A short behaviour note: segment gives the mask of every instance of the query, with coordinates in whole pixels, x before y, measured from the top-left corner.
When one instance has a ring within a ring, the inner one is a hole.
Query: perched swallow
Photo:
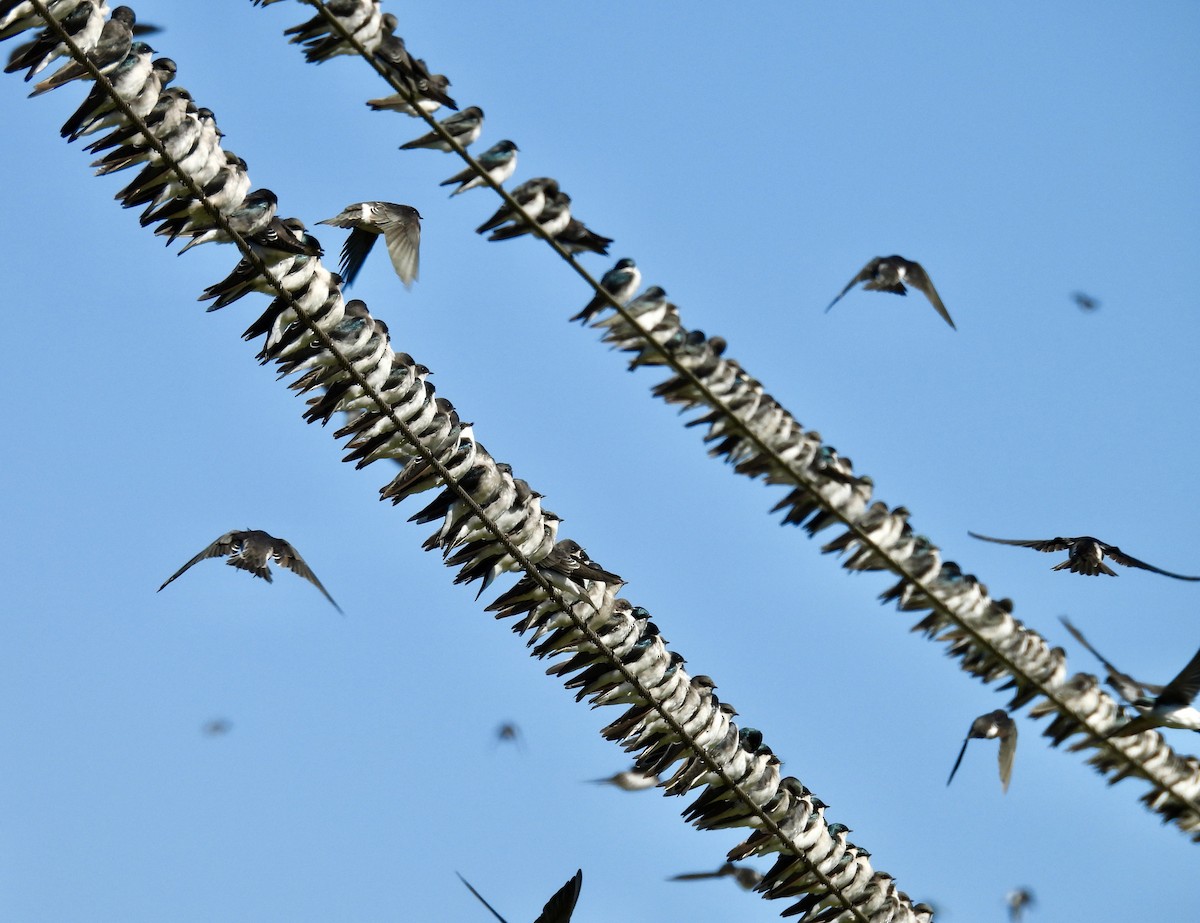
[[[1025,909],[1031,907],[1035,904],[1035,898],[1031,890],[1027,888],[1018,888],[1008,892],[1006,896],[1009,918],[1012,923],[1020,923]]]
[[[515,171],[517,162],[516,152],[520,149],[510,140],[501,140],[476,158],[477,162],[486,172],[493,182],[501,184],[511,177]],[[438,185],[445,186],[459,183],[459,187],[451,192],[451,197],[470,189],[485,185],[485,180],[469,167]]]
[[[612,785],[625,791],[637,791],[651,788],[658,784],[659,779],[657,774],[642,773],[633,769],[620,772],[608,777],[588,781],[594,784]]]
[[[1200,651],[1198,651],[1177,676],[1172,679],[1154,699],[1147,698],[1131,703],[1142,713],[1106,736],[1110,737],[1130,736],[1152,728],[1163,727],[1200,731],[1200,710],[1191,705],[1200,691]]]
[[[1087,640],[1079,629],[1074,626],[1066,616],[1060,616],[1060,620],[1075,639],[1097,658],[1108,671],[1107,681],[1121,696],[1125,701],[1132,705],[1147,699],[1152,699],[1162,693],[1164,687],[1140,682],[1120,671],[1100,654]]]
[[[1017,726],[1004,709],[998,709],[990,713],[980,716],[973,721],[947,781],[947,786],[951,783],[964,756],[968,744],[971,739],[983,739],[1000,738],[1000,744],[998,757],[1000,778],[1005,793],[1009,786],[1017,741]]]
[[[159,587],[160,591],[197,563],[206,559],[225,556],[227,564],[246,571],[271,583],[273,578],[268,565],[269,559],[311,582],[340,613],[341,609],[292,545],[261,530],[230,531],[221,536],[187,562]]]
[[[825,310],[827,312],[858,283],[865,282],[865,290],[892,292],[902,296],[907,294],[905,282],[924,294],[939,314],[952,328],[956,327],[927,274],[921,265],[897,255],[886,257],[878,257],[870,261],[846,286]]]
[[[621,258],[616,265],[602,276],[601,287],[619,304],[624,305],[631,299],[641,282],[641,273],[632,258]],[[570,318],[570,322],[578,320],[585,324],[596,314],[608,308],[610,302],[598,293],[580,312]]]
[[[232,229],[244,238],[252,237],[267,229],[276,215],[278,200],[276,194],[269,189],[261,188],[248,193],[238,206],[223,215]],[[191,239],[179,252],[179,256],[193,247],[206,242],[231,242],[232,239],[223,228],[213,228],[204,231]]]
[[[378,201],[351,204],[336,216],[317,222],[321,224],[353,229],[341,250],[340,269],[346,287],[352,284],[379,235],[383,235],[394,269],[405,286],[409,288],[418,276],[421,215],[411,206]]]
[[[482,132],[484,113],[480,107],[471,106],[440,121],[440,125],[464,150],[478,139]],[[402,151],[422,148],[447,152],[453,151],[451,145],[435,132],[431,132],[399,146]]]
[[[547,200],[557,196],[560,190],[556,180],[549,177],[537,177],[520,184],[510,192],[510,196],[530,218],[536,219],[546,204]],[[506,201],[488,220],[475,229],[477,233],[482,234],[503,224],[514,221],[520,222],[524,219]]]
[[[1102,574],[1117,576],[1115,572],[1102,561],[1107,556],[1120,565],[1142,569],[1177,579],[1189,581],[1200,581],[1200,576],[1187,576],[1163,570],[1124,553],[1116,546],[1110,545],[1090,536],[1081,536],[1069,538],[1060,537],[1044,540],[1010,540],[991,537],[968,531],[972,537],[990,542],[1031,548],[1040,552],[1053,553],[1068,550],[1069,558],[1054,567],[1054,571],[1066,569],[1072,572],[1092,576]]]
[[[100,72],[107,73],[118,67],[124,60],[131,50],[135,17],[134,11],[125,5],[113,9],[110,19],[105,23],[95,46],[87,52],[87,57]],[[80,62],[73,60],[36,85],[30,96],[36,96],[78,79],[92,79],[88,69]]]
[[[42,30],[36,38],[12,50],[4,73],[11,73],[28,68],[24,80],[29,80],[58,58],[71,55],[69,50],[56,31],[47,27]],[[55,17],[59,25],[72,39],[81,50],[88,52],[94,47],[102,32],[107,4],[101,0],[84,0],[65,13]],[[33,28],[46,25],[30,7],[28,15],[33,18],[25,28]],[[0,34],[4,39],[18,33],[10,29]]]
[[[571,197],[566,193],[560,191],[552,196],[547,194],[545,204],[535,219],[535,224],[547,235],[553,237],[562,231],[569,224]],[[533,232],[533,226],[523,221],[517,223],[497,228],[486,238],[490,241],[511,239]]]
[[[585,252],[592,252],[604,256],[608,256],[608,246],[613,243],[613,239],[602,236],[590,230],[580,221],[572,217],[563,230],[554,235],[554,239],[569,253],[573,255]]]
[[[578,870],[576,874],[546,902],[541,914],[533,923],[569,923],[579,897],[582,883],[582,871]],[[473,887],[461,874],[455,873],[477,899],[502,923],[508,923]]]
[[[734,878],[738,885],[745,890],[752,890],[762,881],[763,877],[758,871],[748,866],[740,866],[730,862],[726,862],[716,870],[708,872],[687,873],[673,876],[666,880],[673,881],[687,881],[729,877]]]
[[[1079,308],[1086,311],[1093,311],[1100,307],[1100,302],[1095,298],[1081,291],[1072,292],[1072,299]]]
[[[206,736],[214,737],[224,735],[228,733],[232,730],[232,724],[229,720],[222,718],[218,718],[207,721],[203,724],[201,728],[202,733]]]

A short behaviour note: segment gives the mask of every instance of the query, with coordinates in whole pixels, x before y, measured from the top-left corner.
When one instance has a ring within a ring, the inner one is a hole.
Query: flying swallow
[[[1009,918],[1012,923],[1020,923],[1025,909],[1035,904],[1035,898],[1031,890],[1027,888],[1018,888],[1008,892],[1006,896]]]
[[[203,724],[201,728],[202,733],[206,736],[213,737],[225,735],[232,730],[232,724],[228,719],[220,718],[216,718],[208,721]]]
[[[579,897],[582,883],[582,871],[578,870],[576,874],[546,902],[541,914],[533,923],[569,923]],[[508,923],[504,919],[461,874],[455,873],[477,899],[502,923]]]
[[[947,781],[947,786],[951,783],[964,756],[968,744],[971,739],[983,739],[1000,738],[1000,744],[998,757],[1000,777],[1005,793],[1009,786],[1017,741],[1017,726],[1004,709],[998,709],[990,713],[980,716],[973,721]]]
[[[632,258],[622,258],[602,276],[601,287],[619,304],[624,305],[631,299],[641,282],[641,273]],[[570,322],[578,320],[585,324],[596,314],[608,308],[610,302],[598,293],[580,312],[570,318]]]
[[[495,183],[501,184],[514,174],[516,168],[517,160],[516,152],[520,149],[510,140],[501,140],[476,158],[478,163]],[[451,192],[451,197],[469,189],[484,185],[485,181],[469,167],[438,185],[445,186],[459,183],[459,187]]]
[[[866,290],[891,292],[902,296],[907,294],[905,282],[924,294],[939,314],[952,328],[956,327],[927,274],[921,265],[897,255],[886,257],[877,257],[871,260],[845,287],[826,309],[826,313],[858,283],[863,282]]]
[[[484,113],[480,107],[471,106],[440,121],[440,125],[464,150],[478,139],[482,132]],[[451,145],[435,132],[430,132],[422,136],[401,145],[400,150],[409,150],[422,148],[447,152],[453,151]]]
[[[260,530],[230,531],[221,536],[187,562],[159,587],[159,592],[193,566],[203,560],[216,557],[227,557],[227,564],[246,571],[271,583],[273,578],[267,562],[271,560],[311,582],[338,611],[342,611],[294,547],[289,543]]]
[[[512,742],[519,748],[523,750],[521,732],[518,726],[512,722],[505,722],[497,727],[495,733],[495,743]]]
[[[1080,309],[1087,311],[1093,311],[1101,306],[1099,300],[1081,291],[1072,292],[1071,298]]]
[[[1154,698],[1163,692],[1163,686],[1143,683],[1122,672],[1106,659],[1089,643],[1080,630],[1075,627],[1066,616],[1060,616],[1060,620],[1075,639],[1097,658],[1108,671],[1107,681],[1121,696],[1125,701],[1132,705],[1141,701]]]
[[[752,890],[762,881],[763,877],[758,871],[748,866],[740,866],[731,862],[727,862],[714,871],[681,874],[669,877],[668,881],[688,881],[727,877],[732,877],[740,887],[746,890]]]
[[[1040,552],[1053,553],[1068,550],[1069,558],[1051,569],[1056,571],[1066,569],[1072,572],[1092,576],[1102,574],[1117,576],[1115,572],[1103,562],[1103,557],[1109,557],[1117,564],[1141,569],[1177,579],[1189,581],[1200,581],[1200,576],[1187,576],[1163,570],[1124,553],[1116,546],[1108,544],[1090,536],[1081,536],[1068,538],[1060,537],[1044,540],[1010,540],[991,537],[968,531],[972,537],[990,542],[1031,548]]]
[[[341,251],[340,270],[346,286],[352,284],[379,235],[383,235],[394,269],[405,286],[409,289],[418,275],[421,215],[411,206],[379,201],[350,204],[339,215],[317,222],[321,224],[353,229]]]
[[[599,779],[587,780],[594,784],[612,785],[625,791],[638,791],[654,787],[659,781],[658,775],[639,772],[634,769],[619,772],[611,776]]]
[[[1111,737],[1130,736],[1155,727],[1167,727],[1200,731],[1200,711],[1191,705],[1200,691],[1200,651],[1198,651],[1182,670],[1166,685],[1158,696],[1152,699],[1148,698],[1131,703],[1142,713],[1106,736]]]

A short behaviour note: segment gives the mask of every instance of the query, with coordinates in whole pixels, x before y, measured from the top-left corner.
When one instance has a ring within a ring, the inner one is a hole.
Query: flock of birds
[[[394,503],[432,489],[438,495],[412,519],[441,525],[424,546],[460,569],[455,583],[480,582],[480,594],[500,575],[533,561],[539,580],[527,575],[488,607],[499,618],[513,617],[537,657],[567,656],[547,671],[596,704],[625,704],[628,710],[602,732],[637,756],[632,768],[602,781],[628,791],[660,786],[670,795],[705,788],[683,815],[704,829],[758,825],[758,820],[707,765],[711,758],[806,854],[792,855],[777,836],[757,828],[716,871],[676,875],[677,880],[726,877],[775,897],[799,898],[785,914],[820,922],[842,918],[846,893],[859,913],[900,920],[930,920],[932,907],[910,903],[888,875],[871,869],[868,851],[846,841],[847,826],[824,821],[825,804],[794,777],[781,777],[779,761],[756,729],[738,726],[709,677],[685,673],[682,656],[668,651],[647,611],[615,596],[625,581],[593,562],[577,543],[557,537],[559,517],[542,507],[540,495],[489,455],[447,399],[436,397],[425,366],[391,349],[387,326],[358,301],[342,298],[381,235],[397,275],[407,287],[418,277],[421,217],[414,207],[383,201],[355,203],[320,223],[349,230],[337,274],[321,265],[322,246],[297,218],[279,218],[277,196],[267,188],[251,191],[245,160],[222,147],[214,114],[173,83],[177,66],[141,41],[133,9],[96,0],[46,0],[47,9],[110,83],[123,107],[97,84],[61,131],[71,141],[106,131],[88,147],[100,176],[138,166],[140,172],[116,195],[125,207],[142,207],[141,223],[186,249],[207,242],[232,242],[229,228],[248,241],[254,254],[200,296],[216,311],[255,291],[273,297],[269,307],[243,336],[266,339],[258,357],[293,379],[288,387],[309,396],[305,420],[325,425],[340,412],[348,422],[338,430],[358,468],[386,458],[402,466],[380,495]],[[630,315],[602,317],[610,300],[598,294],[573,318],[603,330],[606,341],[635,354],[629,366],[664,365],[664,351],[688,371],[656,386],[655,395],[688,408],[705,404],[692,376],[733,409],[755,438],[730,427],[718,412],[700,418],[713,451],[749,476],[789,482],[759,442],[811,475],[814,487],[793,491],[776,507],[812,535],[838,523],[829,506],[858,527],[827,543],[822,550],[847,555],[847,568],[883,570],[878,548],[905,562],[920,583],[904,579],[885,595],[905,609],[936,609],[929,594],[1016,648],[1048,683],[1061,675],[1061,656],[1030,642],[1011,615],[1011,602],[997,601],[907,523],[908,511],[870,501],[872,483],[813,432],[806,432],[725,353],[725,340],[685,329],[662,287],[645,288],[635,261],[625,257],[603,276],[600,286]],[[376,0],[332,0],[327,9],[407,91],[367,102],[372,108],[414,115],[456,105],[446,92],[450,81],[410,55]],[[498,241],[539,231],[570,251],[606,254],[610,243],[570,214],[571,199],[552,178],[537,177],[511,191],[524,214],[504,205],[476,231]],[[1163,688],[1134,682],[1100,658],[1136,717],[1123,722],[1113,715],[1111,736],[1129,736],[1158,726],[1199,730],[1200,653]],[[271,561],[310,581],[334,606],[338,605],[291,543],[258,529],[225,533],[177,570],[159,590],[201,561],[216,557],[269,582]],[[1105,560],[1182,580],[1200,580],[1160,569],[1089,536],[1034,541],[999,539],[972,534],[985,540],[1069,554],[1054,570],[1116,576]],[[908,284],[922,293],[951,328],[955,324],[921,264],[893,255],[870,260],[828,307],[856,286],[903,295]],[[974,720],[949,777],[955,774],[971,739],[999,739],[1001,782],[1007,790],[1015,754],[1016,726],[1004,708]],[[355,51],[320,15],[286,32],[314,64]],[[14,50],[6,70],[32,78],[70,51],[52,28]],[[29,0],[0,0],[0,41],[46,25]],[[516,171],[517,144],[504,139],[476,159],[494,183],[506,182]],[[470,106],[439,123],[462,149],[479,139],[483,110]],[[569,920],[581,888],[580,872],[550,900],[539,921]],[[90,70],[72,59],[35,86],[32,96],[91,77]],[[971,651],[937,611],[918,626],[953,641],[959,657]],[[704,755],[675,734],[643,693],[675,713]],[[469,168],[442,182],[457,194],[485,184],[478,172]],[[576,620],[600,635],[622,663],[622,673],[592,647]],[[402,145],[402,149],[454,150],[434,131]],[[426,455],[436,458],[468,493],[470,504],[450,488]],[[766,874],[735,864],[737,859],[778,855]],[[475,505],[501,527],[506,539],[500,542],[475,514]],[[1014,915],[1033,902],[1024,889],[1009,901]],[[323,344],[334,343],[355,370],[348,373]],[[564,613],[542,581],[564,595],[572,614]],[[126,116],[126,108],[147,125],[154,143]],[[226,734],[229,723],[211,722],[205,733]],[[1096,301],[1077,292],[1079,306],[1094,310]],[[172,160],[191,178],[190,185],[174,176]],[[995,665],[980,662],[979,675],[994,676]],[[1014,706],[1033,697],[1019,685]]]

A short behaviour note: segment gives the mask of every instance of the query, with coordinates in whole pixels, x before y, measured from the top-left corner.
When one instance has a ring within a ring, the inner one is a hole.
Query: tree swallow
[[[1119,737],[1130,736],[1157,727],[1167,727],[1200,731],[1200,711],[1191,705],[1200,691],[1200,651],[1198,651],[1183,669],[1166,685],[1158,696],[1152,699],[1147,698],[1131,703],[1142,713],[1110,733],[1106,737]]]
[[[484,113],[480,107],[471,106],[442,120],[439,124],[464,150],[478,139],[482,132]],[[437,132],[430,132],[400,146],[400,150],[410,150],[422,148],[447,152],[454,150]]]
[[[998,757],[1000,778],[1005,793],[1009,786],[1017,741],[1017,726],[1004,709],[999,709],[974,719],[947,781],[947,786],[951,783],[964,756],[968,744],[971,739],[983,739],[1000,738],[1000,744]]]
[[[216,557],[227,557],[227,564],[249,572],[254,576],[264,578],[268,583],[272,582],[272,575],[268,565],[269,560],[292,571],[312,583],[338,611],[343,612],[316,576],[292,545],[261,530],[230,531],[221,536],[187,562],[159,587],[159,592],[193,566],[203,560]]]
[[[113,10],[109,21],[105,23],[95,46],[87,51],[87,57],[98,70],[106,74],[120,65],[129,53],[132,45],[135,13],[129,6],[119,6]],[[92,79],[83,63],[73,60],[36,85],[30,96],[36,96],[78,79]]]
[[[1101,574],[1117,576],[1115,572],[1102,561],[1107,556],[1120,565],[1137,568],[1177,579],[1189,581],[1200,581],[1200,576],[1187,576],[1163,570],[1124,553],[1116,546],[1108,544],[1090,536],[1083,536],[1067,538],[1060,537],[1044,540],[1011,540],[991,537],[968,531],[969,535],[975,538],[995,543],[1031,548],[1040,552],[1053,553],[1068,550],[1069,558],[1054,567],[1054,571],[1066,569],[1072,572],[1092,576]]]
[[[516,152],[520,149],[510,140],[501,140],[476,158],[478,163],[495,183],[501,184],[511,177],[515,171],[517,162]],[[439,184],[443,186],[461,184],[451,192],[451,197],[470,189],[485,185],[485,180],[469,167]]]
[[[1081,291],[1072,292],[1072,299],[1079,308],[1086,311],[1093,311],[1100,307],[1100,302],[1095,298]]]
[[[658,784],[659,779],[657,774],[642,773],[632,769],[616,773],[611,776],[599,779],[588,780],[595,784],[611,785],[625,791],[638,791],[651,788]]]
[[[740,866],[731,862],[727,862],[714,871],[679,874],[668,878],[669,881],[689,881],[728,877],[732,877],[743,890],[752,890],[762,881],[763,877],[758,871],[748,866]]]
[[[567,193],[560,191],[552,196],[548,193],[544,205],[534,220],[535,224],[548,236],[553,237],[566,227],[570,219],[570,210],[571,198]],[[533,226],[523,221],[497,228],[486,238],[490,241],[513,239],[533,232]]]
[[[1025,909],[1034,906],[1035,898],[1031,890],[1027,888],[1018,888],[1008,892],[1006,896],[1006,903],[1008,907],[1008,913],[1011,923],[1020,923]]]
[[[582,871],[578,870],[574,876],[548,900],[539,916],[533,923],[569,923],[578,900],[582,883]],[[455,873],[477,899],[502,923],[508,923],[504,919],[461,874]]]
[[[554,239],[566,250],[573,255],[585,252],[593,252],[604,256],[608,256],[608,246],[613,243],[613,239],[602,236],[590,230],[580,221],[572,217],[563,230],[554,235]]]
[[[394,269],[406,288],[411,288],[412,283],[418,276],[421,215],[412,206],[378,201],[349,204],[339,215],[317,222],[321,224],[353,229],[341,251],[340,268],[345,287],[352,284],[379,235],[383,235]]]
[[[825,310],[827,312],[858,283],[865,282],[865,290],[892,292],[902,296],[907,294],[905,282],[924,294],[939,314],[952,328],[956,327],[927,274],[921,265],[897,255],[886,257],[877,257],[870,261],[846,286]]]
[[[602,276],[601,286],[615,301],[623,306],[631,299],[641,283],[641,273],[632,258],[622,258]],[[585,324],[596,314],[609,307],[609,301],[598,293],[580,312],[570,318],[570,322],[578,320]]]
[[[549,177],[536,177],[519,185],[511,191],[510,195],[530,218],[536,219],[544,207],[547,200],[557,196],[560,190],[556,180]],[[512,221],[520,222],[524,220],[506,201],[488,220],[475,229],[480,234]]]

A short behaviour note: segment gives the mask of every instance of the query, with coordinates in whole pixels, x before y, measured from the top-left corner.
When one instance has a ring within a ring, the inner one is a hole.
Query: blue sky
[[[667,875],[717,866],[737,835],[694,832],[677,818],[687,801],[583,785],[625,762],[595,731],[615,715],[580,707],[420,544],[429,530],[374,497],[392,473],[382,464],[357,473],[238,335],[266,304],[255,297],[208,316],[194,298],[238,260],[231,247],[205,246],[179,259],[110,200],[127,178],[97,179],[57,130],[84,94],[74,87],[32,101],[14,77],[0,81],[10,344],[2,372],[10,435],[1,443],[6,617],[0,621],[0,898],[12,920],[486,920],[452,873],[462,871],[510,921],[529,919],[578,866],[585,874],[577,921],[770,920],[782,909],[722,883],[670,884]],[[408,46],[453,79],[453,96],[488,113],[479,149],[508,137],[522,148],[515,180],[556,175],[589,227],[616,239],[612,259],[586,258],[596,274],[628,255],[681,306],[685,323],[728,338],[732,354],[790,410],[876,480],[878,498],[913,509],[913,523],[1086,671],[1096,667],[1057,623],[1066,613],[1124,670],[1152,682],[1169,680],[1200,645],[1196,586],[1129,570],[1105,580],[1049,572],[1055,558],[972,541],[966,529],[1010,537],[1094,534],[1166,569],[1200,574],[1189,477],[1197,457],[1194,248],[1200,229],[1198,9],[1190,4],[920,5],[774,4],[713,9],[637,4],[503,6],[446,2],[397,8]],[[449,199],[436,183],[461,169],[452,155],[396,150],[425,126],[362,105],[385,88],[360,60],[308,66],[279,33],[310,13],[298,4],[144,2],[138,17],[168,27],[152,40],[263,184],[310,226],[351,202],[379,198],[415,205],[424,216],[421,279],[409,294],[377,253],[354,287],[498,457],[512,463],[597,561],[621,574],[695,672],[711,673],[729,700],[912,896],[936,902],[947,920],[1004,920],[1004,891],[1028,884],[1040,901],[1030,920],[1184,918],[1195,908],[1195,846],[1140,807],[1135,780],[1110,788],[1075,755],[1050,750],[1024,715],[1011,791],[1000,795],[993,744],[974,744],[949,790],[944,781],[970,719],[1007,701],[969,679],[874,597],[892,583],[886,576],[847,576],[811,541],[766,513],[781,495],[706,459],[698,435],[647,394],[656,373],[634,373],[566,319],[589,298],[580,281],[538,242],[487,243],[471,232],[498,204],[486,189]],[[284,574],[271,587],[209,561],[156,595],[163,579],[222,531],[250,526],[290,538],[348,614],[342,620],[311,586]],[[952,333],[921,298],[852,292],[827,316],[821,309],[870,257],[897,252],[924,263],[960,329]],[[492,745],[494,727],[511,719],[524,730],[525,749]],[[1070,303],[1075,289],[1102,300],[1092,315]],[[234,724],[220,739],[199,732],[215,716]],[[1195,735],[1174,731],[1175,749],[1194,753]],[[331,263],[342,235],[320,229]]]

